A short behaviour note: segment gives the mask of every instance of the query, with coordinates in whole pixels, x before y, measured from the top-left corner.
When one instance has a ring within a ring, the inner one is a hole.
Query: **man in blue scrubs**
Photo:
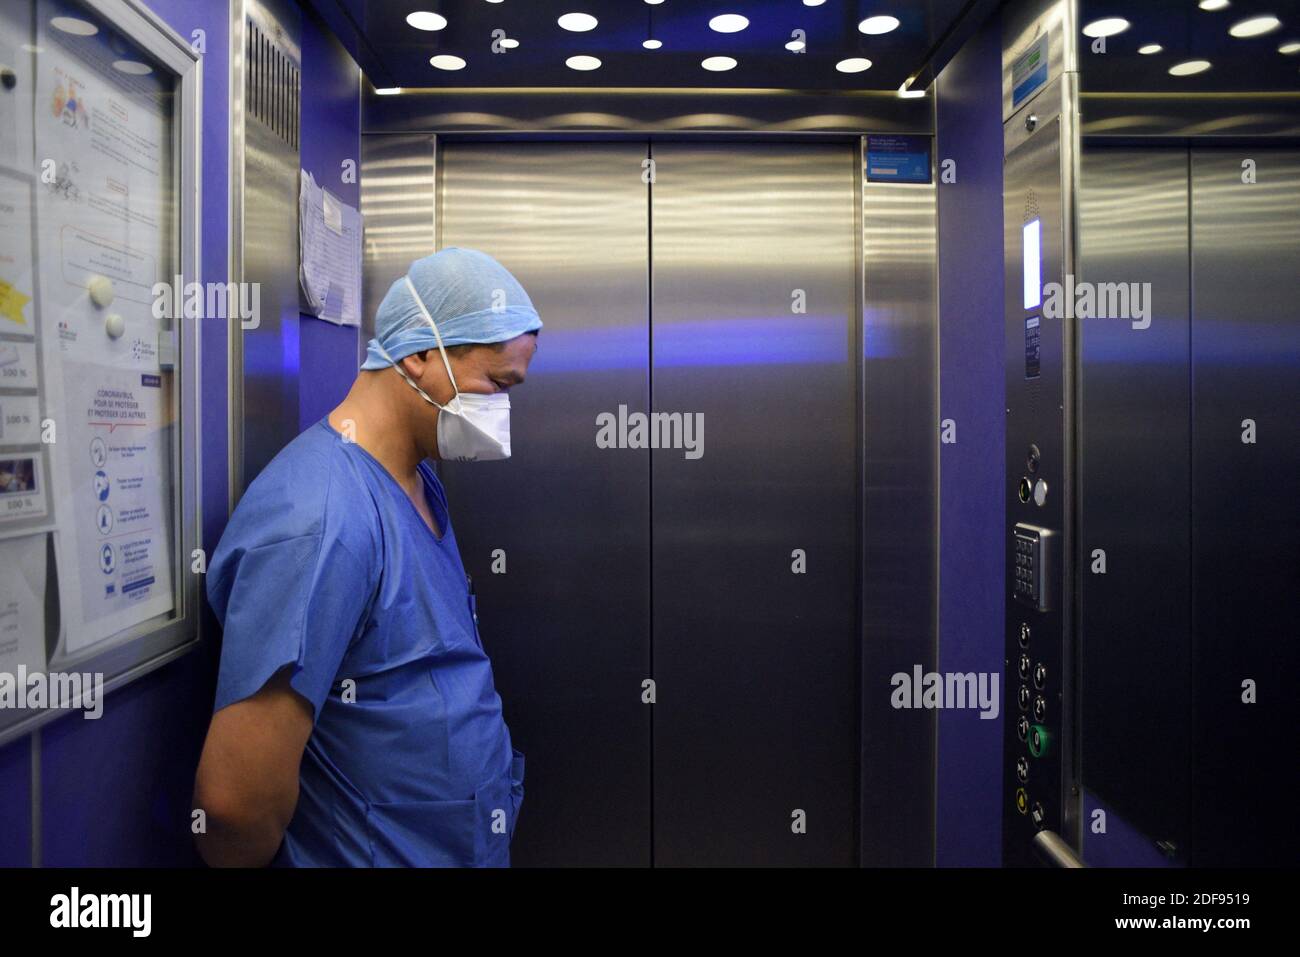
[[[344,402],[286,446],[246,490],[212,558],[207,577],[208,597],[224,632],[214,713],[196,777],[195,808],[203,811],[206,830],[196,838],[201,855],[212,865],[361,866],[509,866],[509,845],[523,796],[523,755],[513,747],[478,630],[473,597],[457,548],[444,491],[426,459],[477,461],[509,457],[509,388],[523,382],[542,323],[525,291],[507,270],[484,253],[455,247],[417,261],[389,290],[379,309],[366,360]]]

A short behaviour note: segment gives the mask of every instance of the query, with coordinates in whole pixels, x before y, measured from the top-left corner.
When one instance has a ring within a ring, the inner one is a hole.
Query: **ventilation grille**
[[[278,137],[296,150],[299,145],[299,127],[300,71],[298,66],[250,19],[246,24],[245,79],[245,101],[247,114],[260,120]]]
[[[1025,223],[1029,222],[1039,217],[1039,206],[1037,194],[1033,189],[1027,191],[1025,207]]]

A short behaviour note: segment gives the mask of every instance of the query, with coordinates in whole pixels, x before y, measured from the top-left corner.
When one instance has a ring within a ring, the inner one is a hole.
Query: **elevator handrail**
[[[1035,849],[1046,862],[1053,866],[1063,868],[1086,868],[1087,866],[1074,850],[1061,836],[1050,830],[1043,829],[1037,832],[1034,838]]]

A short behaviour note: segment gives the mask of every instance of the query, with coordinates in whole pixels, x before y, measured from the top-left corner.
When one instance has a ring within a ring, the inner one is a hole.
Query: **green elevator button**
[[[1052,736],[1046,727],[1040,724],[1032,724],[1027,739],[1030,752],[1036,758],[1044,756],[1050,748]]]

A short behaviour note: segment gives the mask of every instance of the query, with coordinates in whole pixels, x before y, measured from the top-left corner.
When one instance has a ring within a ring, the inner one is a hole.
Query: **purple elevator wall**
[[[45,865],[181,865],[196,862],[189,831],[192,783],[214,688],[216,649],[205,607],[201,629],[206,639],[197,650],[108,696],[102,718],[92,722],[74,714],[45,726],[39,734],[41,827],[39,861]],[[226,5],[188,0],[153,0],[150,7],[193,46],[203,30],[202,205],[201,280],[226,281],[228,257],[228,27]],[[201,331],[201,420],[199,434],[202,468],[202,542],[210,549],[226,519],[226,326],[222,320],[204,319]]]
[[[40,862],[46,865],[181,865],[198,863],[189,830],[193,778],[213,701],[220,638],[205,606],[200,624],[204,640],[199,649],[109,695],[102,719],[90,722],[75,714],[45,726],[39,733],[0,750],[0,866],[26,864],[32,860],[32,751],[39,753]],[[186,40],[196,42],[195,31],[203,30],[202,207],[201,280],[225,282],[228,268],[229,122],[229,30],[227,5],[206,0],[149,0],[149,6]],[[348,204],[359,204],[359,187],[340,181],[341,163],[360,154],[357,66],[311,14],[303,12],[303,165]],[[202,543],[210,553],[227,520],[227,331],[225,321],[208,319],[201,328],[201,385]],[[308,318],[301,320],[302,378],[300,417],[305,427],[343,397],[357,369],[357,331]]]
[[[996,16],[968,41],[937,77],[936,151],[938,161],[955,160],[956,182],[938,185],[938,235],[940,310],[940,418],[955,421],[957,442],[940,446],[939,671],[999,674],[999,706],[1003,688],[1003,488],[1005,417],[1004,408],[1002,160],[1000,33]],[[1003,713],[991,721],[970,708],[939,713],[936,789],[936,864],[940,866],[998,866],[1001,862],[1000,817]]]
[[[360,144],[360,74],[355,62],[315,13],[304,7],[302,14],[302,49],[301,168],[311,173],[318,184],[349,205],[359,208]],[[300,428],[307,429],[344,398],[358,370],[358,328],[340,326],[305,315],[301,316],[299,341],[302,376],[299,385]],[[344,162],[351,160],[351,183],[344,180]]]

